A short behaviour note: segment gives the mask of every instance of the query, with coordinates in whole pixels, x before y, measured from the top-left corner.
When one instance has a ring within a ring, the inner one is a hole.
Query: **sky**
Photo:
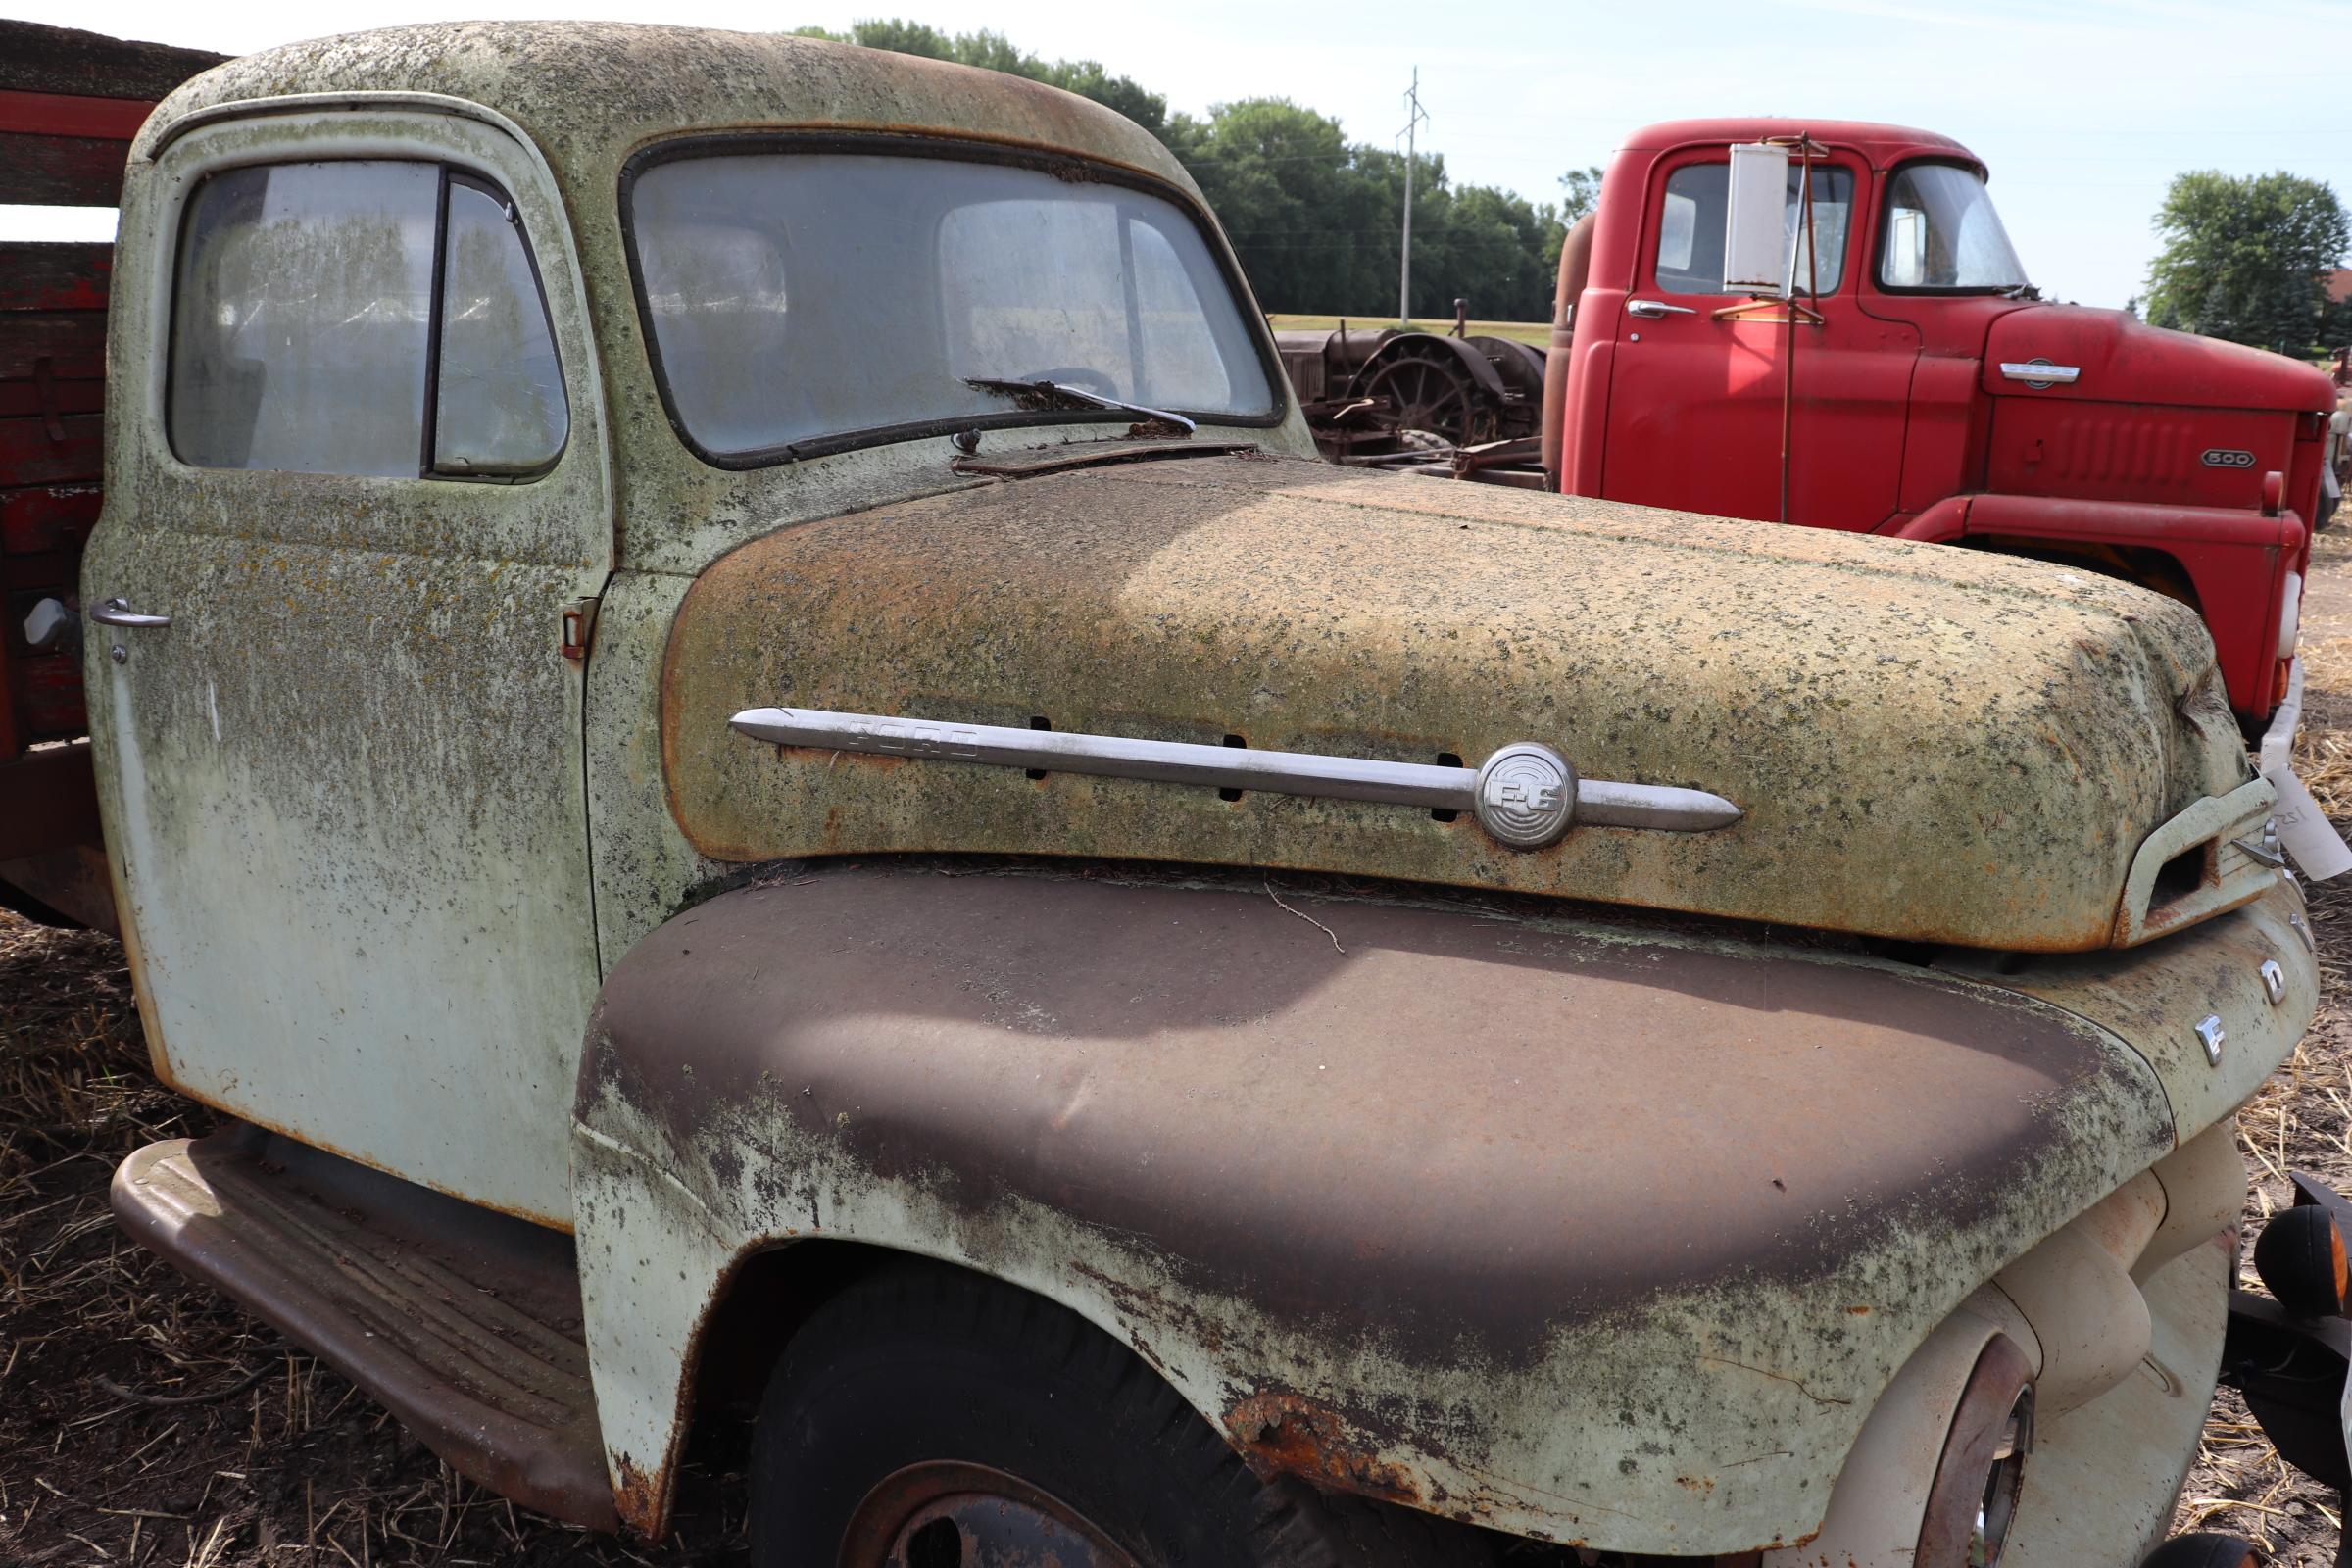
[[[2352,0],[2256,0],[2235,6],[2193,0],[1676,0],[1673,4],[1326,3],[1283,6],[1259,0],[1097,0],[1079,6],[1039,0],[820,0],[790,6],[727,0],[342,0],[332,7],[261,0],[200,6],[153,0],[0,0],[0,15],[228,52],[378,24],[486,17],[590,17],[760,29],[901,16],[953,32],[989,28],[1047,58],[1096,59],[1197,115],[1230,99],[1278,95],[1339,119],[1351,140],[1396,142],[1406,118],[1403,96],[1417,66],[1427,122],[1420,145],[1444,155],[1450,177],[1553,200],[1562,170],[1600,163],[1632,129],[1658,120],[1748,114],[1893,122],[1952,135],[1983,159],[2014,243],[2045,296],[2113,307],[2141,292],[2155,243],[2149,224],[2172,175],[2194,168],[2251,174],[2280,170],[2328,182],[2352,198],[2352,150],[2337,98]]]

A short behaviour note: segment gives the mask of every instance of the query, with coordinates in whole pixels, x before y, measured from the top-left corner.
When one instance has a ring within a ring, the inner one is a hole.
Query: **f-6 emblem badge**
[[[1479,769],[1473,808],[1482,825],[1497,841],[1514,848],[1531,849],[1550,845],[1566,833],[1574,816],[1577,781],[1573,767],[1557,753],[1537,743],[1518,743],[1496,750]]]

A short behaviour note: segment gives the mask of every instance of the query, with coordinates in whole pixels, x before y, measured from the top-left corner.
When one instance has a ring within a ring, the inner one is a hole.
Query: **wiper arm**
[[[1197,431],[1196,421],[1182,415],[1102,395],[1080,387],[1047,380],[1029,381],[1001,378],[971,377],[964,383],[979,390],[1017,399],[1030,398],[1046,404],[1058,401],[1061,405],[1102,409],[1128,413],[1174,427],[1189,436]]]

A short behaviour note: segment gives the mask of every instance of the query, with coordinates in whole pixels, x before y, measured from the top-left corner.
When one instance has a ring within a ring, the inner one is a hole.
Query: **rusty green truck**
[[[127,1229],[344,1369],[463,1472],[563,1519],[660,1535],[688,1446],[717,1421],[755,1420],[751,1537],[760,1565],[1497,1563],[2131,1567],[2160,1545],[2224,1360],[2246,1183],[2232,1114],[2292,1051],[2318,1000],[2312,938],[2195,613],[2137,588],[2007,559],[1322,466],[1225,240],[1170,155],[1114,113],[1014,78],[810,40],[620,25],[487,24],[392,30],[280,48],[206,71],[161,104],[130,149],[114,268],[103,514],[81,570],[90,730],[116,896],[157,1072],[229,1122],[128,1159],[114,1192]]]

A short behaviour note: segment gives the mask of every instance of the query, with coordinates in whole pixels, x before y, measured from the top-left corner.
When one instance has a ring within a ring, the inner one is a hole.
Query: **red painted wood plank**
[[[57,380],[97,380],[104,376],[105,317],[94,312],[24,312],[0,317],[0,380],[31,380],[36,362],[45,358],[51,361],[49,373]]]
[[[29,555],[57,551],[76,553],[100,514],[102,499],[100,487],[92,483],[58,485],[0,492],[0,555]]]
[[[52,434],[51,421],[42,416],[0,418],[0,483],[13,487],[94,479],[102,472],[102,416],[94,413],[61,416],[54,423],[63,431],[62,439]]]
[[[103,410],[104,382],[90,380],[52,381],[45,396],[38,384],[32,381],[0,381],[0,417],[39,416],[54,413],[61,416],[98,413]],[[0,478],[0,486],[10,482]]]
[[[20,742],[72,738],[87,731],[80,661],[48,651],[24,655],[12,652],[8,657],[8,674]]]
[[[110,139],[0,133],[0,202],[13,203],[111,207],[119,204],[127,144]]]
[[[0,242],[0,312],[36,311],[103,311],[107,302],[111,277],[112,245],[102,243]]]
[[[95,138],[126,142],[133,139],[153,106],[147,101],[45,92],[0,89],[0,132],[11,132]]]

